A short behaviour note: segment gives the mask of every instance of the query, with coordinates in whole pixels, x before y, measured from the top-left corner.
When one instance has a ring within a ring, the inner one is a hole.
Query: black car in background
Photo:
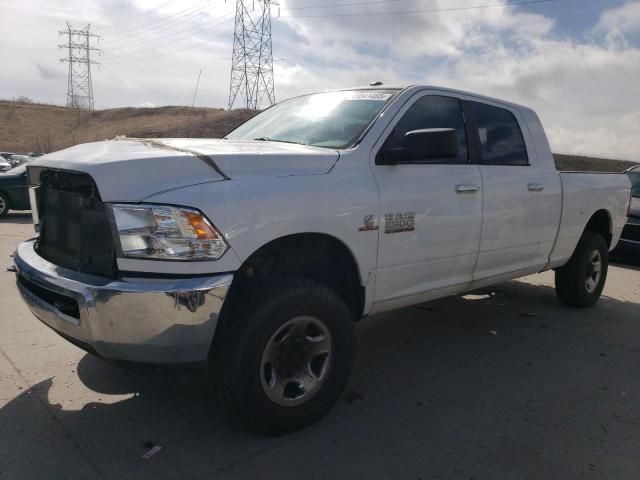
[[[632,199],[627,221],[626,225],[623,230],[620,240],[616,248],[612,253],[613,258],[625,261],[630,261],[640,265],[640,165],[630,168],[625,172],[630,178],[632,185]]]
[[[26,210],[30,209],[26,170],[26,164],[23,164],[0,174],[0,217],[4,216],[8,213],[9,209],[18,210]]]

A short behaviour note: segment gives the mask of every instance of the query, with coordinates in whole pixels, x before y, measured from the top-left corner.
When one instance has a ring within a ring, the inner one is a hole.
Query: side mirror
[[[456,130],[451,128],[435,128],[433,129],[427,129],[415,130],[407,132],[404,137],[404,147],[408,160],[429,160],[455,158],[458,154],[458,140]]]

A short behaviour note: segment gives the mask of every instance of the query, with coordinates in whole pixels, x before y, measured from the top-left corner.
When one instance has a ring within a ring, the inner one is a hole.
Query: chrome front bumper
[[[43,259],[34,250],[35,239],[20,243],[14,255],[18,290],[34,315],[58,333],[84,348],[106,358],[117,360],[150,363],[187,363],[203,361],[207,358],[223,303],[233,278],[233,274],[222,274],[206,277],[184,278],[127,278],[116,280],[80,273],[59,267]]]

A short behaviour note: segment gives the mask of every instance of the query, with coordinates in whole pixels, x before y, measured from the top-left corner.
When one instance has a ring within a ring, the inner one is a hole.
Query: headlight
[[[216,230],[202,213],[197,210],[171,206],[153,205],[113,204],[112,208],[123,254],[129,257],[170,260],[195,260],[218,259],[224,254],[228,246],[220,233]]]

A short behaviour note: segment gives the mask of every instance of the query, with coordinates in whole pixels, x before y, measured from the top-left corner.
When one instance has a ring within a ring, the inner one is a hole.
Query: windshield
[[[396,90],[360,90],[319,93],[295,98],[279,103],[257,115],[227,135],[225,139],[276,141],[331,148],[346,148],[354,144],[355,142],[397,91]]]
[[[640,197],[640,172],[629,172],[627,173],[631,181],[632,185],[632,196],[635,197]]]

